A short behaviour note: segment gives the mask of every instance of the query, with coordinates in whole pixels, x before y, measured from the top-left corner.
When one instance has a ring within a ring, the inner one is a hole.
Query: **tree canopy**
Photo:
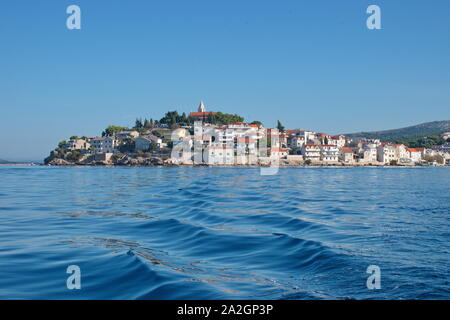
[[[110,136],[127,129],[126,127],[111,125],[110,125],[102,132],[102,136]]]
[[[284,132],[285,128],[278,119],[277,122],[277,128],[280,132]]]
[[[394,142],[396,143],[403,144],[408,147],[413,148],[430,148],[434,145],[440,145],[446,142],[445,141],[445,140],[438,136],[430,136],[426,137],[423,137],[415,139],[408,140],[400,139],[395,139]]]
[[[213,124],[224,125],[231,123],[238,122],[243,122],[244,118],[236,114],[231,114],[219,112],[218,112],[214,114],[210,114],[207,119],[206,122]]]

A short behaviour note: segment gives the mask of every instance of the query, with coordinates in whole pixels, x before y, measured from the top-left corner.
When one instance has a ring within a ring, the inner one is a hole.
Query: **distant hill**
[[[434,136],[439,135],[444,132],[450,132],[450,120],[446,120],[444,121],[436,121],[424,123],[417,125],[407,127],[398,129],[386,130],[382,131],[362,132],[346,134],[345,135],[351,138],[360,138],[379,139],[383,141],[404,140],[410,140],[428,136]]]
[[[3,165],[6,164],[28,164],[32,162],[24,161],[19,162],[13,161],[9,161],[1,159],[0,160],[0,165],[3,164]]]
[[[0,164],[13,164],[14,162],[7,161],[2,159],[0,159]]]

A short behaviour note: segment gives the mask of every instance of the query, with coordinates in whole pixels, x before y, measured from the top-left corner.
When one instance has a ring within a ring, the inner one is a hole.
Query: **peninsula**
[[[238,115],[212,111],[207,111],[204,103],[200,102],[197,111],[189,114],[173,111],[167,112],[161,120],[136,119],[135,124],[132,128],[117,126],[108,126],[99,137],[83,137],[73,136],[66,141],[61,141],[44,161],[45,165],[105,165],[128,166],[191,166],[195,165],[212,166],[374,166],[387,166],[450,165],[450,132],[446,131],[406,141],[393,139],[383,141],[375,136],[365,137],[360,134],[343,135],[343,134],[332,135],[301,129],[285,129],[279,120],[276,128],[266,128],[260,121],[244,122],[244,118]]]

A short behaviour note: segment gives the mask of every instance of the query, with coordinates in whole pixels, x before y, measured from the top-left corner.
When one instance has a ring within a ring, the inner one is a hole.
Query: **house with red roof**
[[[409,158],[410,158],[412,162],[417,163],[421,162],[422,159],[425,154],[425,148],[407,148],[409,154]]]
[[[345,163],[353,163],[355,159],[355,154],[351,148],[347,147],[342,147],[340,151],[340,161],[344,162]]]

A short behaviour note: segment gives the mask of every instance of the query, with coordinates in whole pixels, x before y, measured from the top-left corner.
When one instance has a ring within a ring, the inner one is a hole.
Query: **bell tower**
[[[198,112],[206,112],[206,109],[204,104],[203,101],[201,101],[198,108]]]

